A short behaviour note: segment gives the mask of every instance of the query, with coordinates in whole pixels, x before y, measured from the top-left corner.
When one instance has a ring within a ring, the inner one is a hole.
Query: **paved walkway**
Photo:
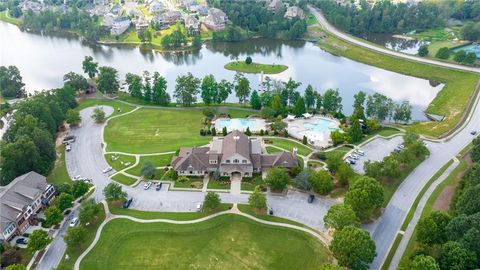
[[[239,211],[237,204],[234,204],[231,210],[216,213],[205,217],[193,220],[182,220],[160,219],[148,219],[150,220],[141,219],[125,215],[114,215],[109,211],[107,203],[104,201],[102,201],[106,214],[106,218],[101,224],[97,230],[95,237],[93,241],[89,247],[79,256],[74,265],[74,270],[79,270],[81,262],[85,257],[95,246],[99,240],[103,229],[108,222],[114,219],[122,218],[131,220],[136,222],[143,223],[155,223],[160,222],[174,224],[193,224],[205,221],[222,215],[229,214],[234,214],[242,216],[263,224],[293,229],[297,230],[302,231],[311,235],[319,240],[324,244],[328,246],[330,242],[329,236],[310,229],[305,227],[284,223],[275,222],[263,220]]]
[[[241,176],[237,175],[233,175],[231,178],[231,182],[230,193],[233,194],[237,195],[241,194]]]
[[[443,62],[427,58],[423,58],[394,51],[375,45],[366,42],[358,38],[353,37],[337,29],[332,25],[330,24],[319,10],[309,5],[308,7],[313,15],[315,16],[322,27],[331,33],[340,38],[346,41],[377,52],[401,58],[413,61],[440,66],[448,68],[466,71],[480,73],[480,69],[475,67],[470,67],[452,63]]]

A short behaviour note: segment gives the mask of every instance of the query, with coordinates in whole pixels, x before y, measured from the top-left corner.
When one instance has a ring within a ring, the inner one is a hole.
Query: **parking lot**
[[[358,173],[364,174],[364,163],[369,160],[372,161],[381,161],[384,157],[389,155],[398,145],[402,144],[403,140],[403,136],[397,136],[389,140],[381,138],[377,138],[369,142],[360,148],[366,154],[363,156],[359,156],[358,160],[357,160],[355,165],[352,165],[352,168]]]

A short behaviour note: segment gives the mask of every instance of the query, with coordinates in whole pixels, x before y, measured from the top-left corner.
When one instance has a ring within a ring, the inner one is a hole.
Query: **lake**
[[[81,67],[84,56],[91,55],[102,65],[114,67],[119,71],[120,80],[124,80],[125,74],[129,72],[142,74],[145,69],[152,73],[156,70],[167,79],[169,92],[173,93],[176,76],[191,72],[194,76],[201,77],[213,73],[217,80],[224,79],[232,80],[236,72],[225,70],[223,66],[231,60],[232,55],[242,59],[251,56],[254,62],[269,64],[284,64],[290,68],[279,74],[268,76],[278,80],[287,80],[291,78],[302,83],[298,90],[302,93],[309,83],[321,93],[330,88],[338,88],[343,99],[344,112],[349,115],[352,111],[353,95],[361,90],[368,93],[379,92],[391,98],[396,102],[408,100],[413,107],[412,116],[414,120],[426,120],[423,111],[442,88],[443,85],[432,86],[428,80],[407,76],[360,63],[327,53],[311,43],[300,41],[283,41],[267,39],[258,39],[235,43],[206,43],[200,50],[193,52],[174,52],[164,53],[141,50],[135,47],[118,47],[86,44],[77,38],[52,35],[44,35],[22,31],[14,25],[0,22],[0,35],[2,39],[0,54],[0,65],[15,65],[19,68],[28,93],[63,86],[62,76],[71,71],[84,74]],[[251,83],[252,89],[260,89],[261,74],[245,74]],[[228,101],[237,101],[233,93]]]

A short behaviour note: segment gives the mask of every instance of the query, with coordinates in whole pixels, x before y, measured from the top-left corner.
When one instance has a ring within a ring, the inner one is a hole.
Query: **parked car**
[[[148,181],[150,182],[145,183],[144,185],[144,189],[147,190],[151,187],[152,183],[153,182]]]
[[[16,244],[18,244],[27,245],[28,243],[28,239],[26,238],[19,238],[16,240]]]
[[[354,151],[357,155],[363,156],[366,154],[361,150],[357,149]]]
[[[63,143],[68,144],[72,143],[76,141],[76,136],[72,135],[69,135],[65,137],[64,136]]]
[[[473,130],[469,133],[472,135],[476,135],[477,133],[477,131],[475,130]]]
[[[101,172],[106,173],[107,173],[111,171],[112,169],[112,167],[108,167],[106,168]]]
[[[358,160],[359,158],[359,156],[353,153],[350,155],[353,159]]]
[[[269,208],[269,212],[268,210],[269,215],[272,215],[272,217],[274,213],[272,208]]]
[[[314,201],[315,197],[315,195],[311,194],[308,196],[307,202],[310,203],[312,203]]]
[[[133,201],[133,198],[130,198],[123,203],[123,208],[129,208],[129,207]]]
[[[76,181],[81,180],[82,179],[81,175],[77,175],[75,176],[74,176],[73,180]]]
[[[157,182],[156,185],[156,191],[160,191],[162,187],[162,182]]]
[[[67,151],[71,151],[71,146],[68,142],[68,144],[66,144],[65,150]]]
[[[199,212],[201,212],[202,208],[202,203],[198,203],[196,207],[196,211]]]
[[[403,150],[405,147],[403,144],[400,144],[398,147]]]
[[[74,217],[70,222],[69,226],[72,227],[76,227],[74,226],[78,225],[79,221],[78,217]]]
[[[351,165],[355,165],[356,164],[356,160],[349,158],[346,159],[347,163],[349,163]]]
[[[92,183],[92,179],[88,178],[83,179],[84,182],[88,184],[91,184]]]

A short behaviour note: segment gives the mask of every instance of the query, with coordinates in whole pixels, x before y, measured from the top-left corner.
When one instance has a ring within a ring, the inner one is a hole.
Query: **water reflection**
[[[169,92],[173,93],[177,76],[189,72],[198,77],[214,74],[217,80],[225,79],[232,80],[236,72],[226,70],[222,67],[232,60],[232,56],[242,60],[250,55],[255,62],[288,65],[288,69],[280,74],[271,75],[272,79],[287,80],[291,77],[303,83],[298,90],[302,93],[309,83],[321,93],[330,88],[338,88],[343,99],[344,112],[348,114],[352,112],[353,96],[357,91],[362,90],[368,93],[379,92],[391,97],[396,103],[407,99],[414,106],[413,118],[418,120],[425,119],[422,112],[444,85],[433,85],[427,80],[406,76],[359,63],[324,52],[313,44],[300,41],[285,41],[258,39],[235,43],[205,43],[201,49],[191,52],[170,52],[162,53],[141,49],[137,47],[94,45],[83,42],[74,37],[36,34],[21,31],[15,26],[0,22],[0,36],[7,37],[1,46],[0,55],[1,65],[16,65],[21,71],[28,92],[32,93],[39,89],[48,89],[61,86],[63,74],[72,71],[83,74],[81,64],[85,55],[92,55],[99,64],[117,68],[121,79],[129,72],[140,74],[145,70],[152,72],[157,71],[167,79]],[[246,74],[253,89],[260,89],[261,74]],[[233,93],[228,101],[237,101]]]
[[[407,37],[394,36],[390,34],[372,33],[365,36],[364,38],[370,41],[383,46],[389,49],[409,54],[417,54],[418,50],[421,45],[427,44],[427,42],[421,41],[415,39],[411,39]]]

